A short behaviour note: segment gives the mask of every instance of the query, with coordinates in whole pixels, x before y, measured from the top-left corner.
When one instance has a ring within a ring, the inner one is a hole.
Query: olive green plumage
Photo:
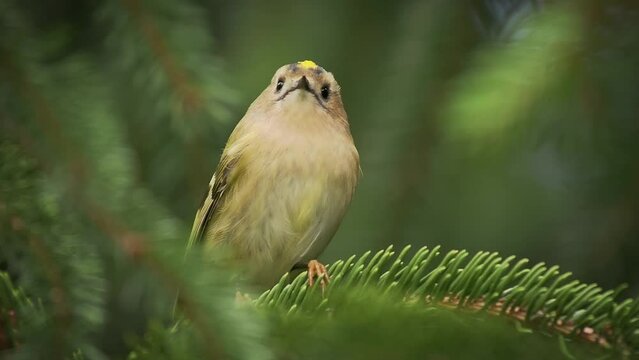
[[[230,136],[194,222],[189,247],[201,240],[207,250],[214,251],[220,245],[228,246],[235,259],[247,266],[249,277],[259,285],[270,286],[296,264],[303,264],[317,257],[334,235],[348,207],[359,178],[359,156],[350,133],[347,116],[342,103],[339,86],[332,75],[309,60],[284,66],[277,70],[271,82],[251,105]]]

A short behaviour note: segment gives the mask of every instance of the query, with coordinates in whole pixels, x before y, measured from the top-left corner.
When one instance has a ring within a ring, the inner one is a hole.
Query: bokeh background
[[[127,160],[132,161],[136,179],[177,219],[186,240],[193,215],[231,129],[280,65],[310,58],[332,72],[341,84],[354,138],[361,154],[363,177],[351,208],[338,233],[322,257],[327,261],[390,245],[443,245],[445,249],[493,250],[559,265],[583,280],[610,286],[627,281],[635,292],[639,287],[639,117],[639,12],[635,1],[582,1],[578,2],[506,0],[462,1],[175,1],[3,1],[2,41],[7,73],[40,74],[67,115],[100,127],[112,122],[122,129]],[[11,109],[10,88],[4,87],[4,110]]]
[[[220,354],[209,339],[217,340],[232,358],[269,358],[269,346],[282,340],[281,349],[323,359],[357,348],[356,353],[378,355],[377,348],[395,353],[393,345],[406,339],[406,352],[433,351],[426,337],[445,350],[489,358],[537,356],[524,341],[493,337],[481,327],[470,326],[486,347],[466,346],[454,328],[440,337],[430,337],[413,313],[380,312],[360,313],[377,296],[357,299],[342,321],[319,323],[317,347],[308,348],[296,338],[302,329],[312,328],[312,318],[279,324],[234,306],[235,287],[227,273],[194,254],[185,263],[184,252],[194,214],[231,130],[280,65],[310,58],[334,74],[341,86],[363,173],[354,201],[338,233],[320,259],[330,262],[393,244],[490,251],[559,266],[584,283],[596,282],[605,289],[630,284],[620,299],[639,295],[639,6],[636,0],[533,1],[529,0],[407,1],[179,0],[0,0],[0,270],[9,274],[0,280],[0,301],[10,277],[39,308],[18,309],[18,338],[8,340],[18,305],[0,302],[0,351],[14,347],[26,358],[62,358],[79,349],[88,359],[125,358],[136,346],[177,358],[198,358],[198,354]],[[177,289],[200,313],[181,307],[196,326],[177,334],[168,325]],[[349,336],[364,330],[387,329],[374,332],[382,341],[363,336],[356,345]],[[342,347],[323,348],[326,338],[341,339]],[[558,352],[555,339],[548,338],[552,351]],[[519,351],[499,353],[511,345]]]
[[[589,1],[572,4],[550,1],[383,1],[261,2],[239,1],[230,6],[212,5],[213,31],[232,86],[238,93],[230,122],[220,134],[225,135],[280,64],[311,58],[334,73],[340,82],[354,137],[362,158],[363,177],[350,212],[323,257],[328,261],[391,244],[435,245],[472,250],[493,250],[557,264],[581,278],[610,286],[627,281],[637,290],[639,275],[636,259],[639,254],[639,145],[639,20],[636,3]],[[215,143],[204,156],[212,166],[221,143]],[[199,174],[194,198],[208,179],[209,173]],[[178,211],[186,222],[192,214],[188,204]]]

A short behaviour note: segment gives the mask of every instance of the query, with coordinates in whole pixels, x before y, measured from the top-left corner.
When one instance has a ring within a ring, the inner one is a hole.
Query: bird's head
[[[280,110],[287,111],[298,108],[313,108],[319,112],[323,112],[332,117],[337,117],[346,121],[346,115],[341,98],[340,87],[331,73],[309,59],[280,67],[275,73],[268,87],[263,91],[258,100]]]

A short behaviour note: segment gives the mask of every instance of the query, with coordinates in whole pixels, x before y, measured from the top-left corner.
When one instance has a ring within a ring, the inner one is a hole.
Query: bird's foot
[[[309,285],[313,287],[316,275],[322,289],[322,294],[330,281],[329,275],[327,271],[325,266],[316,260],[309,261],[307,266],[308,268],[308,277]]]

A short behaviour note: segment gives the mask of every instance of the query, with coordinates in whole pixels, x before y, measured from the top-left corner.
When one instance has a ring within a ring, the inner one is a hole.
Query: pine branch
[[[196,4],[189,2],[179,2],[132,0],[112,0],[104,3],[98,14],[106,34],[104,50],[114,61],[108,66],[116,82],[116,94],[123,95],[123,102],[135,100],[134,116],[140,120],[138,126],[148,126],[162,124],[170,129],[172,124],[182,134],[193,134],[195,130],[208,128],[228,118],[227,106],[232,97],[230,89],[223,83],[219,60],[213,56],[212,41],[208,33],[201,10]],[[144,109],[143,113],[135,110]]]
[[[469,259],[469,252],[453,250],[441,255],[439,247],[419,249],[410,260],[404,260],[410,248],[406,247],[398,254],[394,253],[392,246],[371,256],[370,251],[359,257],[353,256],[345,261],[338,261],[328,267],[331,280],[322,298],[317,284],[309,288],[306,281],[307,277],[306,271],[291,280],[287,273],[272,289],[262,294],[255,302],[256,306],[264,308],[280,308],[292,313],[314,313],[331,309],[331,294],[342,289],[354,291],[359,288],[373,287],[385,294],[398,294],[408,304],[424,304],[475,312],[480,312],[512,318],[525,325],[571,337],[577,338],[628,354],[639,354],[639,299],[618,301],[618,295],[624,287],[606,291],[594,284],[585,284],[575,280],[569,281],[571,273],[560,273],[557,266],[547,267],[543,262],[527,268],[527,258],[516,261],[515,257],[501,258],[498,253],[479,252]]]
[[[236,93],[227,85],[221,59],[215,52],[214,40],[208,28],[205,10],[194,1],[138,0],[110,0],[102,3],[96,13],[96,32],[102,36],[99,51],[99,59],[109,59],[100,66],[108,79],[105,83],[118,106],[113,111],[120,116],[138,161],[137,171],[159,200],[171,202],[172,208],[184,212],[192,210],[189,199],[200,195],[202,187],[209,181],[202,176],[201,167],[212,160],[206,155],[220,143],[219,135],[226,132],[231,113],[230,106],[236,100]],[[191,196],[184,196],[185,185]]]
[[[186,112],[196,111],[202,104],[202,97],[201,90],[188,77],[184,69],[180,67],[169,49],[165,40],[156,25],[143,8],[141,0],[122,0],[121,4],[126,8],[138,29],[144,37],[154,55],[157,59],[179,98],[180,98]]]
[[[0,164],[0,174],[12,178],[0,190],[10,195],[2,198],[9,210],[2,213],[0,225],[10,222],[10,218],[21,218],[19,227],[2,226],[2,235],[21,240],[25,233],[16,230],[38,228],[37,235],[56,253],[49,256],[38,256],[36,247],[24,249],[24,241],[16,241],[16,246],[24,251],[26,260],[31,262],[26,275],[39,268],[42,262],[65,269],[48,274],[53,281],[27,287],[31,294],[49,301],[49,294],[56,293],[58,279],[64,283],[72,315],[70,327],[73,331],[55,345],[73,344],[85,352],[104,356],[100,341],[88,340],[91,336],[107,333],[111,322],[117,323],[118,309],[107,309],[104,303],[98,304],[105,313],[89,314],[86,297],[98,297],[103,301],[120,294],[106,293],[118,291],[118,275],[104,272],[90,282],[74,282],[78,278],[89,278],[94,270],[105,271],[105,263],[85,264],[79,269],[74,266],[85,260],[86,252],[73,252],[79,246],[87,246],[98,255],[112,262],[114,258],[122,261],[116,271],[130,270],[140,277],[135,286],[152,296],[146,310],[155,312],[155,319],[168,319],[168,312],[157,312],[173,300],[178,288],[182,291],[180,306],[203,341],[198,342],[189,336],[191,352],[216,357],[223,355],[268,357],[268,350],[259,343],[262,326],[258,320],[250,320],[251,315],[239,309],[231,311],[234,290],[225,273],[208,263],[200,256],[192,256],[184,262],[181,225],[135,178],[136,172],[130,147],[124,140],[124,133],[104,87],[106,82],[87,54],[75,54],[60,62],[48,62],[29,53],[30,49],[37,48],[38,36],[26,36],[28,24],[25,20],[24,33],[12,32],[12,38],[26,38],[25,42],[0,40],[0,78],[8,80],[0,83],[0,89],[10,100],[11,107],[2,109],[2,128],[19,139],[19,154],[7,155]],[[46,321],[55,317],[45,313],[44,319],[28,334],[30,341],[18,350],[35,356],[51,349],[46,347],[56,336],[42,336],[56,324]],[[32,216],[38,213],[41,199],[46,198],[49,206],[65,209],[63,213],[54,213],[55,221],[52,225]],[[39,166],[37,170],[27,174],[13,171],[10,167],[27,155]],[[59,227],[74,235],[61,242],[52,229]],[[15,191],[17,184],[35,179],[24,192],[30,196],[25,197]],[[129,323],[128,331],[135,332],[133,319],[120,319]],[[89,326],[82,322],[82,315],[95,321]],[[151,314],[141,313],[135,320],[143,321]],[[52,301],[52,314],[56,314],[56,302]],[[65,229],[67,216],[73,225]],[[61,359],[64,349],[53,355]],[[13,267],[17,259],[8,258]],[[154,292],[157,283],[160,292]],[[17,203],[23,205],[16,211]]]
[[[14,347],[22,341],[20,331],[20,322],[18,318],[18,312],[24,313],[28,312],[41,314],[42,309],[31,302],[24,293],[23,291],[15,287],[9,275],[4,272],[0,272],[0,352]]]
[[[69,327],[72,321],[72,311],[67,288],[60,265],[55,261],[55,256],[44,241],[37,236],[29,232],[23,219],[17,215],[4,214],[0,213],[1,216],[9,215],[11,228],[16,235],[27,239],[28,245],[43,270],[42,272],[45,276],[49,284],[51,296],[50,296],[53,307],[53,329],[52,354],[53,358],[62,358],[64,353],[62,346],[65,342],[64,338],[68,332]],[[18,296],[22,293],[13,289],[13,296]],[[4,274],[6,278],[5,282],[10,282],[8,275]],[[24,299],[18,298],[18,301],[25,303]],[[4,199],[0,198],[0,205]],[[7,287],[10,287],[11,283],[7,283]]]

